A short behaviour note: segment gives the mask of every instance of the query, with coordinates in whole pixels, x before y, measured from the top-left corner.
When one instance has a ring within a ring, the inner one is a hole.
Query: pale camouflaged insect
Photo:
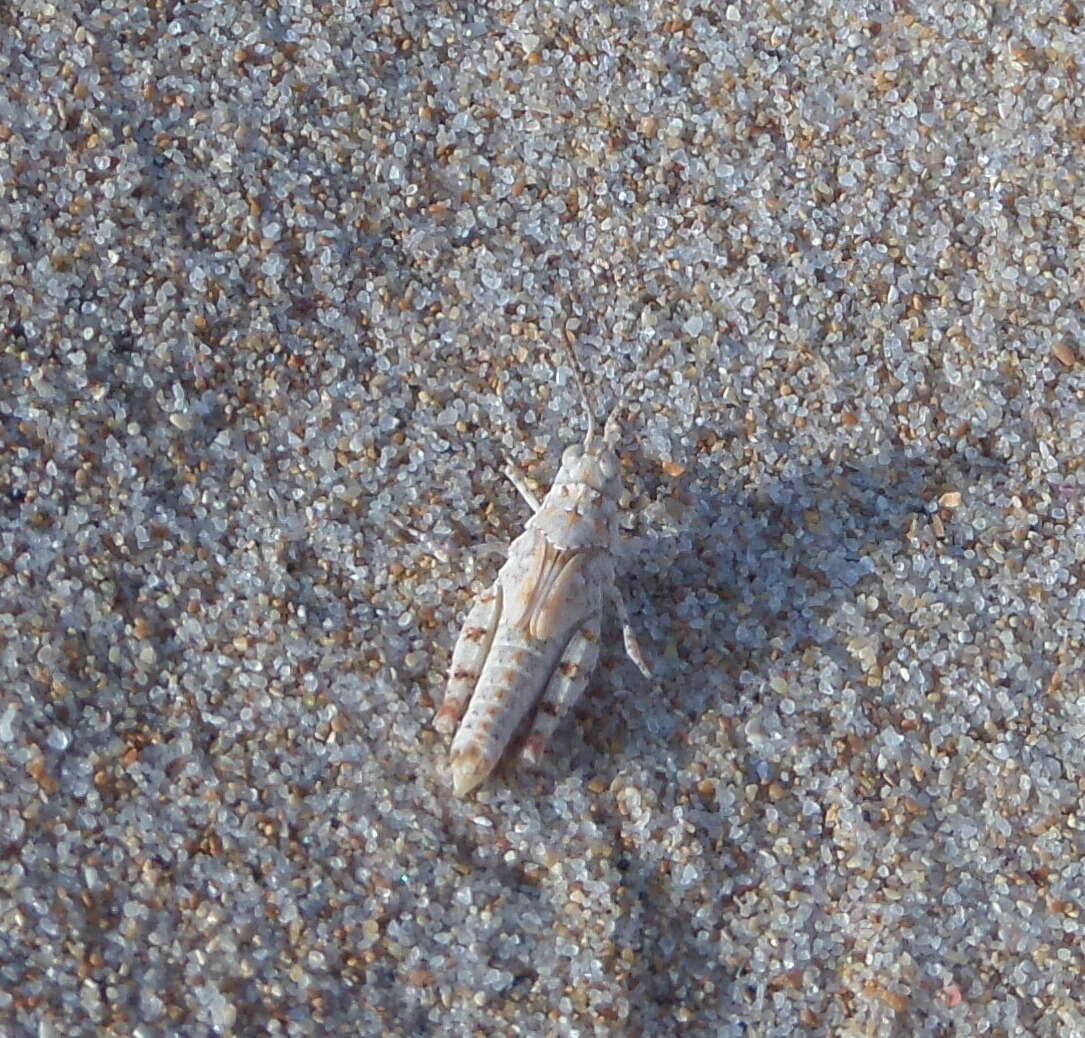
[[[536,764],[558,723],[580,697],[597,662],[603,608],[608,599],[617,608],[627,653],[645,676],[650,676],[629,621],[626,607],[615,581],[614,558],[618,544],[619,461],[615,452],[618,413],[625,393],[606,421],[602,436],[598,435],[580,369],[570,349],[569,356],[589,421],[584,443],[571,445],[564,451],[559,472],[543,501],[539,502],[511,467],[506,473],[534,512],[522,534],[514,541],[494,583],[476,598],[453,651],[445,699],[435,719],[436,728],[447,735],[456,730],[450,753],[454,792],[462,797],[486,780],[522,723],[535,711],[519,756],[525,763]]]

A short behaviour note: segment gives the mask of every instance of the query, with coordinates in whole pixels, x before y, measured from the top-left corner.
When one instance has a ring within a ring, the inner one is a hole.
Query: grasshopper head
[[[607,496],[616,498],[620,494],[619,462],[613,447],[603,437],[591,436],[581,444],[572,444],[563,451],[560,469],[555,484],[584,484]]]
[[[565,346],[584,407],[587,420],[587,431],[582,445],[571,445],[563,453],[561,468],[555,483],[583,484],[616,499],[620,492],[619,463],[615,449],[620,435],[619,424],[620,416],[637,384],[643,385],[643,370],[636,371],[624,384],[603,425],[602,434],[598,433],[594,410],[585,383],[584,374],[570,343],[565,341]],[[669,340],[661,340],[659,346],[651,351],[643,367],[655,364]]]

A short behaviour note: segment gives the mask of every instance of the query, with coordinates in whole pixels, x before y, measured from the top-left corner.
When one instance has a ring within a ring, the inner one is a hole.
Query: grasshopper
[[[445,697],[433,723],[445,735],[455,732],[450,754],[454,793],[466,796],[488,777],[522,723],[535,710],[519,759],[536,765],[559,722],[580,697],[597,662],[603,606],[609,601],[616,608],[628,656],[646,677],[651,677],[628,618],[628,610],[615,581],[615,557],[619,545],[618,502],[621,486],[616,445],[618,437],[617,417],[626,395],[624,391],[598,434],[582,373],[572,349],[566,347],[588,420],[584,442],[566,447],[555,481],[541,503],[511,466],[505,473],[533,511],[522,534],[512,542],[505,562],[492,585],[475,599],[453,651]]]

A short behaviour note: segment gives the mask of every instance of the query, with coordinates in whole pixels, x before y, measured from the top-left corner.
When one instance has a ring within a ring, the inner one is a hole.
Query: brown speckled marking
[[[454,678],[458,680],[473,681],[477,680],[478,676],[478,673],[464,668],[459,668],[454,674]]]
[[[435,725],[440,731],[448,721],[457,722],[460,717],[460,711],[455,705],[442,705],[435,717]]]
[[[477,742],[473,742],[463,749],[460,753],[456,755],[456,759],[468,761],[478,761],[482,756],[482,748]]]
[[[478,627],[466,628],[463,635],[471,641],[478,641],[485,637],[488,633],[485,628]]]
[[[569,662],[560,664],[560,669],[565,676],[570,678],[575,676],[578,672],[580,668],[576,663]]]
[[[528,737],[523,745],[522,755],[524,759],[532,763],[537,763],[541,757],[547,741],[541,736],[536,734]]]

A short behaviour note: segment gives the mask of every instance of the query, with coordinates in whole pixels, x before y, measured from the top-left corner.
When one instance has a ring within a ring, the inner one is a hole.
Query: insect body
[[[434,722],[446,734],[456,731],[450,754],[455,794],[466,795],[487,778],[523,720],[535,709],[520,759],[536,764],[559,721],[582,694],[597,661],[602,613],[608,600],[617,606],[627,652],[643,674],[649,674],[629,623],[625,605],[615,582],[614,555],[618,542],[617,511],[621,484],[611,421],[597,436],[589,407],[589,428],[583,444],[566,448],[556,480],[541,504],[511,470],[509,476],[535,512],[513,545],[494,583],[475,601],[454,649],[445,699]],[[573,364],[581,393],[585,392],[578,368]]]

